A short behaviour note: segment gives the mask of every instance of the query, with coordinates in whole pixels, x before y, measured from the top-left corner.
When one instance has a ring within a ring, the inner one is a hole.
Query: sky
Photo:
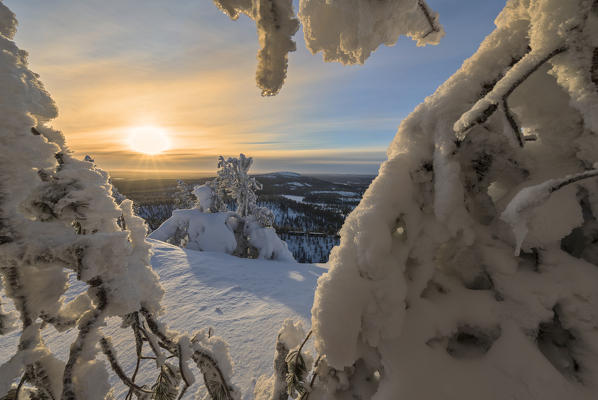
[[[244,16],[233,22],[208,0],[3,0],[20,20],[16,43],[30,53],[30,68],[38,73],[59,107],[60,115],[51,124],[64,132],[69,146],[77,156],[91,155],[99,166],[117,177],[186,177],[214,173],[218,155],[233,156],[244,153],[255,158],[253,172],[292,171],[304,173],[330,173],[375,174],[401,120],[457,70],[465,59],[473,54],[485,36],[493,30],[495,18],[504,5],[504,0],[428,0],[429,6],[439,13],[446,35],[437,46],[416,47],[415,42],[403,37],[392,47],[381,46],[361,67],[322,62],[321,54],[312,55],[305,47],[301,27],[295,36],[297,51],[290,54],[288,76],[280,93],[274,97],[262,97],[254,81],[258,44],[255,24]],[[159,127],[169,139],[170,149],[158,155],[142,154],[131,148],[130,137],[133,130],[145,126]]]

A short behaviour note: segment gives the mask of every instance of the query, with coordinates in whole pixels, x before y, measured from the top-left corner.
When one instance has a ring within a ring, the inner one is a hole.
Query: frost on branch
[[[381,44],[394,45],[400,35],[406,35],[417,41],[418,46],[429,44],[437,44],[444,35],[444,30],[438,22],[438,15],[430,9],[424,0],[299,0],[299,18],[303,26],[306,47],[313,53],[322,52],[325,61],[336,61],[346,64],[362,64]],[[256,80],[264,96],[276,95],[281,88],[286,77],[289,52],[297,50],[292,38],[298,29],[299,25],[290,0],[214,0],[215,4],[232,19],[237,19],[241,13],[246,14],[256,22],[261,49],[258,54],[258,64]]]
[[[214,0],[216,5],[233,20],[237,19],[241,13],[245,14],[255,21],[261,48],[257,54],[258,62],[256,77],[257,86],[262,90],[262,96],[272,96],[277,94],[281,88],[287,75],[288,59],[288,53],[296,50],[296,45],[292,38],[298,29],[299,23],[295,16],[292,5],[292,0]]]
[[[593,176],[598,160],[598,88],[594,83],[598,25],[598,2],[583,0],[510,0],[496,20],[496,28],[483,42],[475,54],[455,74],[402,121],[378,175],[342,228],[340,245],[331,251],[329,272],[319,279],[312,311],[312,325],[317,352],[324,357],[309,400],[357,398],[392,399],[593,399],[598,389],[598,179]],[[517,246],[510,227],[527,221],[529,230],[518,257],[512,253]],[[456,141],[455,130],[465,134]],[[515,135],[524,139],[524,148]]]

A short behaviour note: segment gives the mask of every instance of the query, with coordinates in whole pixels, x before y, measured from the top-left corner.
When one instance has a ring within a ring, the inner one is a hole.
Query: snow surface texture
[[[437,44],[444,35],[444,31],[437,21],[437,14],[430,10],[424,0],[299,0],[299,19],[302,23],[306,45],[312,53],[322,52],[325,61],[336,61],[346,64],[363,64],[370,54],[382,44],[389,46],[395,44],[400,35],[407,35],[417,41],[418,46],[429,44]],[[244,13],[256,22],[261,49],[258,54],[258,62],[256,81],[264,96],[276,95],[282,87],[287,73],[288,53],[296,50],[296,45],[292,38],[298,29],[299,22],[295,16],[291,0],[214,0],[215,4],[233,20],[238,18],[239,14]]]
[[[598,68],[598,57],[593,57],[598,46],[598,3],[584,0],[510,0],[496,20],[496,27],[462,68],[402,122],[378,175],[341,230],[341,244],[331,252],[330,271],[319,279],[311,318],[318,352],[324,355],[328,372],[322,366],[309,400],[358,398],[363,399],[595,399],[598,386],[598,178],[589,178],[571,183],[545,196],[547,181],[590,171],[598,160],[598,88],[592,78]],[[510,226],[524,221],[528,234],[516,237]],[[508,223],[500,219],[505,208]],[[527,187],[519,199],[510,200]],[[519,257],[512,254],[521,245]]]
[[[254,381],[262,375],[270,375],[272,371],[272,361],[275,350],[276,334],[287,318],[302,323],[304,327],[309,328],[310,320],[310,310],[317,278],[326,270],[321,267],[303,264],[243,259],[219,253],[187,250],[155,240],[149,240],[154,253],[151,260],[152,267],[158,275],[165,292],[162,303],[165,317],[172,329],[183,331],[193,331],[200,327],[209,328],[213,336],[221,336],[229,343],[234,369],[232,381],[241,388],[244,399],[252,399]],[[127,332],[120,329],[118,319],[109,319],[107,327],[101,329],[105,334],[112,336],[112,342],[119,351],[118,356],[125,370],[130,374],[135,365],[135,350],[130,341]],[[75,332],[71,329],[62,333],[52,330],[45,331],[44,338],[50,348],[61,359],[67,356]],[[5,362],[20,339],[17,331],[0,338],[0,363]],[[115,388],[115,398],[122,399],[127,391],[115,376],[111,376],[110,384]],[[198,378],[196,384],[184,398],[194,398],[193,392],[203,386]],[[141,378],[140,383],[154,384],[150,377]],[[77,291],[73,290],[67,296],[76,296]]]

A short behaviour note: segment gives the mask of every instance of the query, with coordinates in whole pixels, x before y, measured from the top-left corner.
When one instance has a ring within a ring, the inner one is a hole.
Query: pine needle
[[[156,383],[152,387],[153,393],[152,400],[176,400],[179,391],[178,387],[181,380],[180,374],[176,368],[166,363],[164,363],[158,376]]]

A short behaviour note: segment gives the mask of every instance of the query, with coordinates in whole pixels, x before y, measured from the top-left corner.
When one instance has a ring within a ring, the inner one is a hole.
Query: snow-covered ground
[[[277,333],[285,319],[301,320],[307,330],[310,324],[310,314],[317,278],[326,271],[325,266],[238,258],[227,254],[187,250],[154,240],[149,240],[153,247],[152,267],[159,274],[161,283],[165,290],[163,305],[166,312],[160,318],[174,330],[191,331],[212,327],[214,334],[222,337],[230,344],[230,352],[235,364],[233,383],[241,388],[245,398],[251,398],[254,379],[263,374],[271,375]],[[104,331],[106,335],[111,335],[121,363],[128,369],[133,368],[134,356],[130,330],[119,329],[114,321]],[[52,328],[47,328],[45,337],[50,347],[64,358],[74,337],[74,329],[60,335]],[[0,365],[13,354],[19,333],[14,332],[0,338]],[[199,385],[195,384],[187,397],[192,398],[192,394]],[[125,390],[122,386],[116,385],[118,393]],[[148,365],[146,370],[154,372],[153,367]],[[197,381],[201,383],[202,379],[197,373]],[[113,376],[113,383],[117,383]]]
[[[284,197],[290,200],[292,200],[298,203],[302,203],[303,202],[304,196],[286,195],[281,195]]]
[[[355,192],[344,191],[328,190],[320,190],[318,191],[312,191],[313,194],[337,194],[341,196],[350,197],[360,197],[360,194]]]

